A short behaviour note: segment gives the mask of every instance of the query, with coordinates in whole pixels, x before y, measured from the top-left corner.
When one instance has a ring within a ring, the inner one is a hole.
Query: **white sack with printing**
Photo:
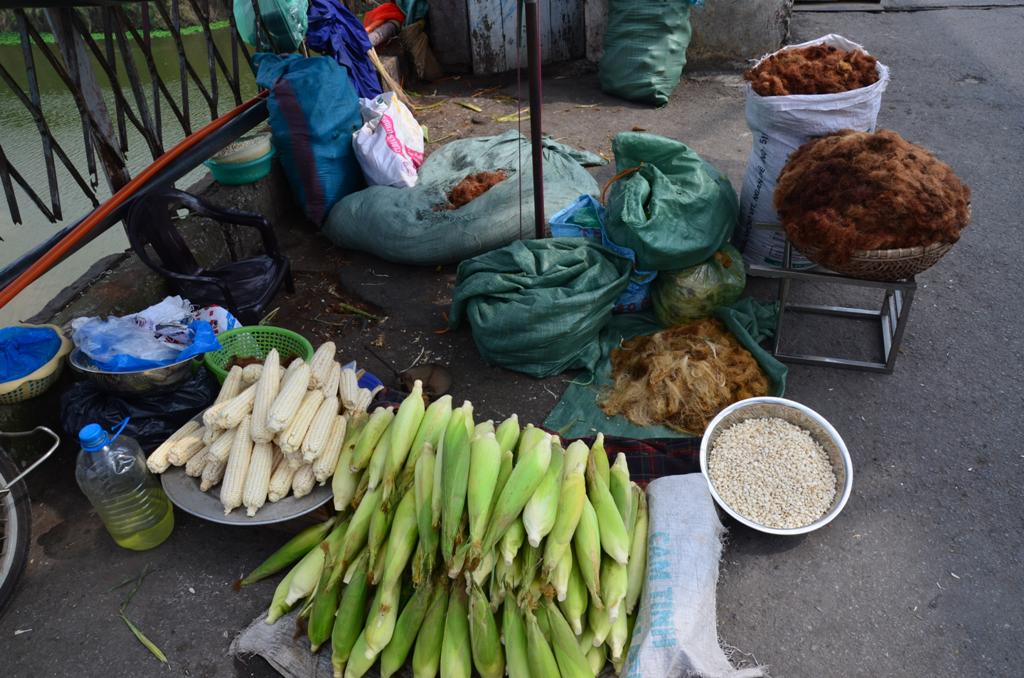
[[[785,237],[782,231],[754,228],[759,225],[778,226],[780,222],[773,205],[773,197],[779,174],[794,151],[809,140],[847,128],[859,131],[874,131],[883,93],[889,83],[889,69],[879,62],[876,66],[879,78],[874,84],[854,90],[830,94],[774,96],[762,96],[754,92],[750,84],[746,84],[746,120],[751,131],[753,144],[744,176],[740,200],[740,217],[733,241],[748,263],[775,266],[782,265]],[[846,50],[865,49],[860,45],[836,34],[829,34],[811,41],[787,46],[778,51],[791,50],[818,44],[826,44]],[[811,262],[801,255],[794,253],[793,263],[798,269],[812,266]],[[772,55],[766,55],[758,63]]]
[[[716,586],[724,532],[704,477],[698,473],[658,478],[647,486],[650,519],[646,581],[622,678],[661,676],[675,678],[756,678],[764,675],[761,668],[733,669],[718,641],[716,611]]]

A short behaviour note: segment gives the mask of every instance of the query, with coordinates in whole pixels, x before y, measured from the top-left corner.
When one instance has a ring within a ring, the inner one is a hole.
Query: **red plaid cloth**
[[[604,442],[605,449],[612,464],[619,451],[626,455],[630,473],[630,478],[642,487],[646,487],[647,483],[662,476],[699,473],[700,438],[668,438],[636,439],[605,436]],[[593,443],[593,437],[578,439],[589,445]],[[576,439],[566,439],[562,443],[565,447]]]

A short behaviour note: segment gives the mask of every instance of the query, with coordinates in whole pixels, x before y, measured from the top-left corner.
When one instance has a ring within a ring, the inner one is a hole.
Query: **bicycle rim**
[[[28,522],[27,497],[22,486],[0,490],[0,615],[10,599],[26,563],[27,550],[30,526]],[[6,488],[8,479],[17,474],[16,468],[6,457],[0,448],[0,488]]]
[[[15,494],[11,491],[4,489],[0,491],[0,589],[13,573],[16,560],[20,534],[18,534],[20,527],[16,511]],[[0,487],[6,487],[6,482],[0,470]]]

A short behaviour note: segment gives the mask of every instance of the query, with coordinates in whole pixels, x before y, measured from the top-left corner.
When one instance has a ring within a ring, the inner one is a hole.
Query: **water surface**
[[[63,216],[62,223],[52,224],[19,188],[15,187],[23,223],[14,225],[4,198],[0,197],[0,268],[8,264],[67,224],[79,218],[91,209],[90,201],[55,156]],[[122,227],[118,224],[30,286],[0,312],[0,325],[30,317],[105,255],[125,250],[128,246]],[[41,139],[31,116],[5,84],[0,83],[0,141],[9,161],[47,203],[49,196]],[[43,111],[50,129],[81,174],[88,179],[85,148],[82,139],[82,121],[72,96],[41,53],[35,49],[35,62]],[[177,51],[172,38],[153,38],[152,47],[158,71],[176,101],[182,100]],[[128,166],[133,175],[153,161],[148,146],[127,120],[128,128]],[[200,33],[182,37],[191,64],[209,87],[209,73],[204,36]],[[27,93],[24,58],[20,45],[0,45],[0,62],[18,81]],[[190,118],[194,130],[212,119],[210,108],[196,86],[189,81]],[[164,101],[161,106],[164,148],[168,148],[183,137],[180,125]],[[218,113],[222,114],[234,106],[233,95],[218,68],[219,102]],[[251,97],[256,90],[252,74],[240,53],[243,100]],[[230,70],[230,29],[215,30],[215,41]],[[93,63],[113,121],[114,97],[110,84],[100,68]],[[148,97],[153,96],[147,68],[139,52],[136,61]],[[111,194],[99,167],[96,191],[100,201]],[[205,172],[201,167],[178,182],[178,187],[187,187]],[[121,72],[120,79],[126,98],[133,101],[126,76]]]

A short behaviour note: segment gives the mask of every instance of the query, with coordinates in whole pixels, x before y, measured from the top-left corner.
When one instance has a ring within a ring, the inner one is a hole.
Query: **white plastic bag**
[[[643,678],[657,676],[688,678],[755,678],[765,675],[760,667],[734,669],[721,648],[717,634],[716,589],[724,532],[704,477],[698,473],[657,478],[647,488],[650,518],[646,580],[626,662],[621,675],[625,678]]]
[[[417,181],[417,171],[424,159],[424,141],[422,129],[410,111],[393,92],[386,92],[372,99],[361,98],[359,102],[364,124],[353,136],[353,147],[368,184],[401,187],[413,187]]]
[[[842,93],[811,95],[762,96],[754,92],[750,84],[746,84],[746,117],[753,141],[741,192],[739,225],[733,241],[748,263],[781,266],[783,257],[784,234],[776,230],[753,229],[755,224],[779,225],[779,220],[772,201],[778,177],[791,153],[810,139],[841,130],[874,131],[883,93],[889,83],[889,68],[877,63],[878,81],[869,86]],[[781,51],[825,43],[845,50],[864,49],[860,45],[834,33],[814,40],[785,47]],[[805,258],[794,253],[793,262],[794,267],[809,267],[813,265]]]

